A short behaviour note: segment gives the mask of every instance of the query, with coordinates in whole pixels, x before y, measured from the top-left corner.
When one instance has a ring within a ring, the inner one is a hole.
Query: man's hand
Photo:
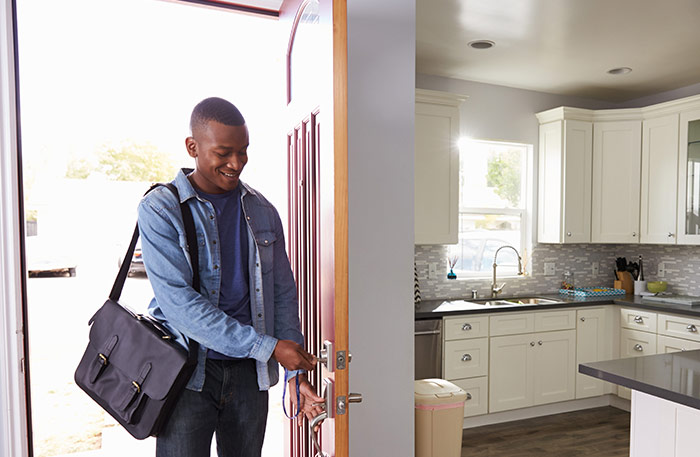
[[[276,345],[273,354],[275,358],[282,366],[288,370],[299,370],[312,371],[315,367],[316,361],[316,357],[306,351],[298,344],[290,340],[279,340]]]
[[[294,411],[300,410],[301,412],[297,418],[297,426],[302,427],[304,415],[309,421],[325,410],[319,405],[324,403],[324,399],[316,394],[313,386],[309,383],[304,374],[299,374],[299,386],[300,396],[299,400],[300,404],[297,406],[296,387],[297,377],[292,378],[288,381],[289,395],[292,402]]]

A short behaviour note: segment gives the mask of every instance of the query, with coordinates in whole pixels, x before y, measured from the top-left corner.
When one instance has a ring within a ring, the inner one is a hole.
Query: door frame
[[[27,389],[28,377],[25,354],[27,341],[23,326],[26,316],[24,302],[26,287],[23,265],[22,228],[21,160],[18,130],[19,109],[17,71],[16,9],[14,0],[0,0],[0,29],[4,31],[0,36],[0,234],[0,448],[1,455],[28,456],[30,451],[29,415],[28,410],[29,393]]]

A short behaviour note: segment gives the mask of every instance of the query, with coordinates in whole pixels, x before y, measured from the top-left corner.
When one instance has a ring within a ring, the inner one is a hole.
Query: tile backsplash
[[[535,244],[532,250],[531,258],[527,267],[527,276],[506,278],[499,277],[498,283],[506,282],[502,296],[556,292],[560,284],[562,273],[568,270],[574,273],[576,287],[613,286],[616,257],[626,257],[628,261],[637,261],[639,255],[643,255],[645,277],[646,281],[661,280],[667,281],[669,292],[691,295],[700,295],[700,246],[605,244]],[[471,290],[477,289],[479,297],[490,297],[491,270],[488,271],[488,278],[447,280],[447,246],[437,245],[415,245],[415,260],[422,300],[450,298],[466,298],[471,296]],[[555,274],[551,276],[544,276],[544,262],[555,263]],[[438,263],[436,278],[428,279],[428,263]],[[664,263],[665,273],[663,278],[657,277],[658,263]],[[592,262],[596,262],[600,265],[598,275],[593,275]]]

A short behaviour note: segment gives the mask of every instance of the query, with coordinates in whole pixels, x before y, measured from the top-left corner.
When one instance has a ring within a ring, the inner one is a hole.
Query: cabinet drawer
[[[528,333],[534,332],[535,323],[534,313],[527,313],[507,314],[492,315],[490,318],[490,336],[495,336]]]
[[[658,334],[697,341],[700,341],[700,320],[691,318],[686,316],[678,316],[662,314],[658,314]]]
[[[539,312],[535,313],[535,332],[546,331],[567,330],[576,328],[576,310],[559,310],[553,311]]]
[[[474,416],[488,413],[488,378],[484,376],[480,377],[460,380],[456,380],[450,381],[467,392],[467,399],[464,408],[464,417]]]
[[[450,380],[480,376],[484,376],[488,374],[488,362],[489,358],[488,349],[488,338],[478,338],[480,339],[458,340],[445,342],[444,367],[445,379]]]
[[[621,308],[621,326],[625,328],[650,332],[656,332],[657,328],[657,317],[656,313],[640,310]]]
[[[488,316],[460,316],[462,317],[450,318],[444,318],[444,336],[445,340],[452,340],[473,338],[488,337]]]
[[[700,349],[700,341],[695,341],[661,335],[658,335],[657,340],[657,351],[659,354]]]
[[[656,354],[656,335],[651,333],[627,329],[621,329],[621,336],[620,357],[625,358]]]

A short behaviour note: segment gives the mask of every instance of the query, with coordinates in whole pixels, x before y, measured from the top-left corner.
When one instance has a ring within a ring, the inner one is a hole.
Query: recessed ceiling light
[[[620,75],[629,73],[633,70],[632,69],[628,67],[619,67],[608,70],[607,74],[608,73],[614,75]]]
[[[477,40],[470,42],[467,44],[471,47],[475,49],[488,49],[494,46],[495,46],[495,42],[488,40]]]

